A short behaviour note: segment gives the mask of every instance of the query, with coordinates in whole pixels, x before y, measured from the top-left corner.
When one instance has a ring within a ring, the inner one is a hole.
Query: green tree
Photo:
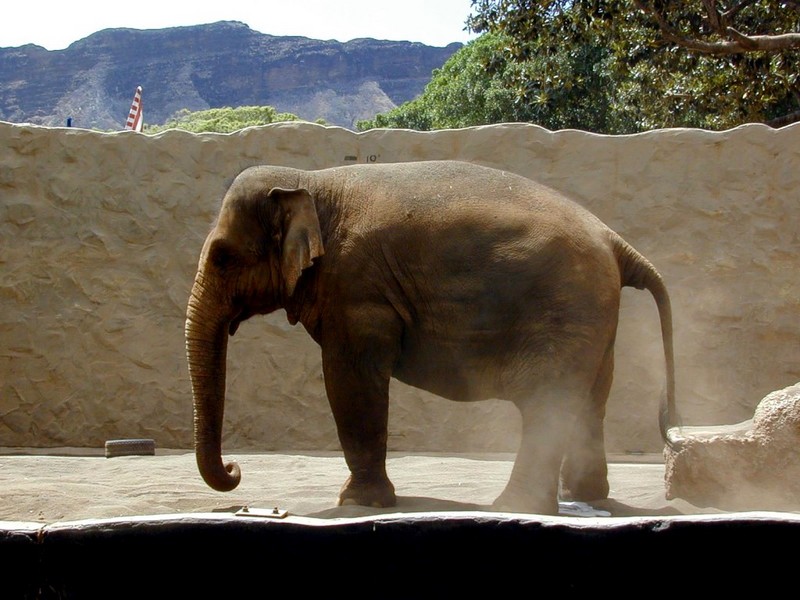
[[[600,60],[615,84],[607,93],[614,117],[610,122],[612,129],[633,131],[666,126],[694,126],[715,129],[731,127],[745,122],[758,121],[780,126],[800,119],[800,3],[791,1],[766,0],[472,0],[473,12],[466,24],[474,31],[506,34],[510,59],[522,64],[537,56],[558,56],[560,47],[580,48],[589,46],[608,50]],[[523,79],[514,84],[524,93]]]
[[[590,44],[573,47],[557,47],[547,56],[535,54],[524,60],[516,60],[512,54],[513,39],[502,33],[488,33],[474,40],[454,54],[442,68],[434,71],[430,82],[419,97],[371,120],[361,121],[357,125],[360,130],[381,127],[425,130],[462,127],[503,122],[534,122],[550,129],[577,128],[602,130],[609,128],[610,109],[606,93],[609,83],[609,75],[603,65],[608,53],[601,47]]]
[[[180,110],[163,125],[149,126],[146,133],[156,133],[170,129],[178,129],[196,133],[210,132],[223,133],[228,133],[252,126],[264,125],[277,122],[302,120],[295,115],[288,113],[278,113],[274,107],[268,106],[245,106],[236,108],[226,107],[192,112],[187,109]]]
[[[502,85],[501,76],[488,77],[483,66],[484,62],[493,60],[496,54],[502,51],[504,35],[486,35],[474,40],[451,56],[442,68],[433,71],[431,80],[419,97],[371,120],[360,121],[356,126],[362,130],[378,127],[424,130],[461,127],[493,123],[502,120],[514,120],[514,106],[513,91]]]

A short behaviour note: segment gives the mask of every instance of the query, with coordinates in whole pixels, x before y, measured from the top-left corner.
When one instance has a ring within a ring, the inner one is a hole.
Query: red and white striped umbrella
[[[135,93],[130,109],[128,118],[125,126],[125,130],[131,130],[139,132],[142,130],[143,120],[142,99],[141,101],[142,87],[138,86]]]

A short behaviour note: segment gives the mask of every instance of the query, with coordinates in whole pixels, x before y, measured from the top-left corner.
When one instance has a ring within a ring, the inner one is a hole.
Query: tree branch
[[[745,8],[750,5],[756,2],[758,0],[743,0],[732,7],[721,16],[727,21],[725,22],[730,22],[735,16]]]
[[[722,17],[718,11],[716,5],[716,0],[702,0],[702,2],[705,7],[708,17],[708,21],[712,30],[718,33],[724,33],[724,27]]]
[[[748,36],[729,26],[724,26],[733,10],[740,10],[744,5],[752,3],[752,0],[745,0],[722,16],[717,12],[715,0],[702,0],[708,12],[710,25],[718,34],[729,39],[717,42],[709,42],[680,35],[667,21],[663,15],[654,8],[647,5],[641,0],[634,0],[634,4],[641,10],[655,19],[664,39],[679,46],[702,53],[717,55],[740,54],[757,51],[775,52],[783,50],[800,48],[800,33],[790,33],[774,35],[760,35]]]
[[[730,26],[727,31],[730,37],[742,48],[741,52],[752,51],[776,51],[800,48],[800,33],[790,33],[774,35],[764,35],[748,36],[741,33]]]

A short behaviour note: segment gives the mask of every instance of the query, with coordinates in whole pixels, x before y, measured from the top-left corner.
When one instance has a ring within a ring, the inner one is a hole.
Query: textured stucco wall
[[[264,163],[314,169],[357,162],[389,162],[445,158],[470,160],[536,178],[573,196],[624,236],[660,269],[671,291],[676,334],[678,403],[686,423],[731,423],[748,419],[763,395],[800,381],[800,125],[774,130],[755,125],[719,133],[690,130],[666,130],[633,136],[607,137],[572,131],[551,132],[530,125],[506,125],[429,133],[377,130],[361,134],[309,124],[279,124],[226,135],[193,135],[173,130],[153,137],[129,132],[105,134],[76,129],[46,128],[0,123],[0,446],[101,446],[106,439],[150,436],[161,447],[191,447],[191,399],[183,336],[184,312],[200,249],[228,183],[243,167]],[[224,450],[325,450],[339,447],[323,388],[318,349],[300,327],[291,327],[281,313],[247,321],[230,344]],[[609,403],[606,430],[609,451],[660,451],[656,406],[663,379],[660,333],[656,309],[648,293],[625,289],[618,337],[616,378]],[[498,400],[462,406],[393,382],[389,446],[396,450],[515,451],[519,427],[514,407]]]

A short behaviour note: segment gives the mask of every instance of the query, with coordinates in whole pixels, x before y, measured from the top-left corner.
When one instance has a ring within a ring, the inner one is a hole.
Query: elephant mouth
[[[235,334],[238,329],[240,324],[249,317],[244,310],[239,310],[231,320],[229,324],[229,335],[232,336]]]
[[[257,314],[264,314],[250,308],[238,306],[234,310],[233,315],[229,324],[229,335],[232,336],[236,333],[241,323],[247,320],[251,317]]]

